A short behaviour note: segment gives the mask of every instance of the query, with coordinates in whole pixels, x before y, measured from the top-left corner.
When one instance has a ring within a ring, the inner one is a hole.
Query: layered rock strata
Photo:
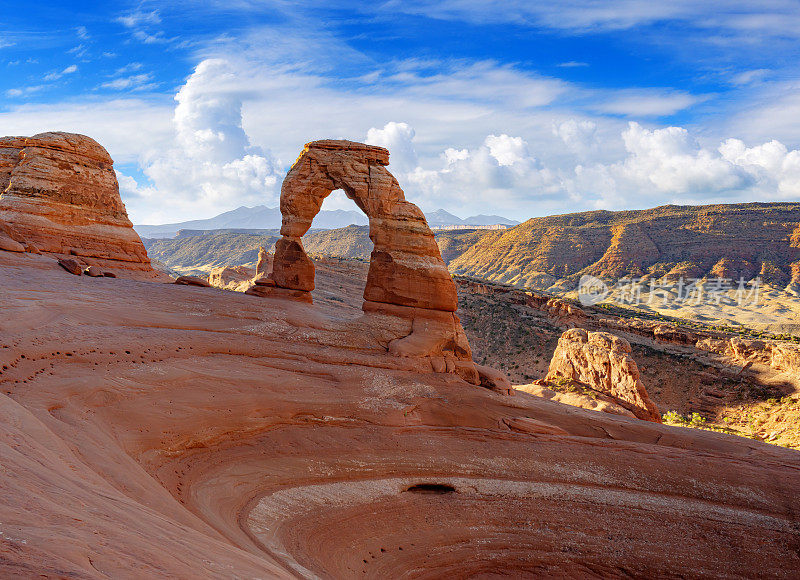
[[[27,244],[39,251],[58,254],[69,254],[90,260],[100,266],[155,274],[139,236],[133,229],[120,195],[112,159],[104,148],[87,136],[52,131],[29,137],[0,137],[0,223],[4,224],[3,233],[23,245]]]

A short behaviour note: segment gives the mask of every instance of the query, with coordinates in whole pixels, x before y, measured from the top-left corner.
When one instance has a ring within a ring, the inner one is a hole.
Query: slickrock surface
[[[621,406],[612,398],[603,394],[580,385],[573,384],[559,385],[554,389],[554,384],[543,379],[538,379],[532,383],[512,386],[516,390],[557,402],[591,410],[630,417],[636,417],[633,412]]]
[[[57,254],[72,254],[86,259],[101,268],[107,267],[156,277],[140,238],[133,229],[120,195],[112,160],[104,148],[87,136],[52,131],[30,137],[0,137],[0,222],[14,229],[17,242],[34,245],[39,251]]]
[[[521,393],[510,398],[469,384],[453,373],[432,373],[418,359],[389,356],[383,328],[369,315],[320,299],[313,305],[223,291],[130,280],[66,276],[51,257],[0,252],[0,451],[1,577],[354,578],[460,578],[483,575],[592,577],[794,577],[799,568],[800,456],[797,452],[718,433],[694,431],[570,407]]]
[[[369,235],[373,246],[364,294],[364,311],[379,318],[396,317],[410,324],[410,333],[403,330],[403,334],[390,338],[389,353],[403,357],[429,357],[432,369],[438,372],[442,368],[455,372],[473,384],[481,383],[481,370],[473,365],[470,347],[455,311],[458,305],[456,287],[442,259],[438,246],[421,210],[406,200],[398,182],[385,167],[389,162],[389,153],[385,148],[342,140],[322,140],[308,143],[283,182],[281,191],[282,237],[276,242],[271,275],[275,288],[262,285],[248,292],[310,301],[310,293],[315,287],[315,266],[304,250],[301,238],[308,231],[324,200],[333,190],[342,189],[370,219]]]
[[[569,381],[576,381],[610,397],[617,404],[629,410],[639,419],[660,422],[660,415],[656,406],[649,397],[641,380],[638,368],[631,355],[631,346],[626,340],[606,332],[591,332],[578,328],[573,328],[565,332],[560,338],[549,367],[545,381],[556,381],[563,379]]]

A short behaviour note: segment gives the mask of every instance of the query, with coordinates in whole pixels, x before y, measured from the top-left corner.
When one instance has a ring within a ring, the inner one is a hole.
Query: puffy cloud
[[[613,163],[576,166],[574,181],[565,184],[567,188],[584,196],[596,193],[595,206],[614,208],[639,205],[642,193],[647,193],[648,205],[666,202],[692,202],[768,200],[778,198],[790,199],[800,196],[800,151],[789,151],[786,146],[775,140],[749,148],[739,139],[727,139],[716,149],[700,146],[685,128],[677,127],[649,130],[636,123],[631,123],[621,135],[627,151],[625,159]]]
[[[366,143],[387,148],[390,152],[390,169],[404,172],[411,171],[419,165],[416,151],[412,143],[415,135],[415,130],[406,123],[388,122],[383,129],[371,128],[367,131]]]
[[[526,142],[520,137],[511,137],[504,134],[499,136],[493,135],[487,136],[484,143],[488,149],[490,154],[497,162],[499,166],[511,166],[519,162],[523,162],[529,159],[535,161],[529,155]]]
[[[432,169],[419,166],[396,174],[409,197],[429,209],[458,203],[472,211],[484,209],[488,203],[493,209],[531,207],[543,214],[550,207],[563,211],[563,202],[568,199],[575,209],[593,207],[615,209],[650,206],[665,203],[695,203],[760,199],[789,198],[800,196],[800,151],[790,151],[776,140],[749,149],[741,140],[729,139],[715,149],[701,146],[684,127],[649,129],[632,122],[616,138],[624,144],[623,154],[610,162],[559,164],[543,163],[534,156],[523,138],[504,134],[487,136],[480,146],[472,148],[448,148],[440,155],[441,167]],[[607,148],[607,143],[597,141],[596,126],[593,122],[570,119],[553,125],[553,134],[574,151],[591,156],[592,151]],[[394,123],[405,127],[405,131],[392,133],[396,138],[393,144],[403,150],[412,148],[413,129],[404,124]],[[384,134],[373,128],[371,135]]]
[[[713,192],[740,188],[748,184],[744,173],[714,152],[700,147],[684,128],[674,127],[652,130],[648,130],[636,123],[631,123],[622,136],[630,156],[622,163],[614,166],[615,173],[621,178],[642,186],[654,186],[657,190],[678,195],[691,192]]]
[[[775,140],[748,149],[744,143],[737,139],[727,139],[719,148],[722,157],[747,172],[762,189],[771,190],[775,189],[780,197],[789,198],[800,196],[800,150],[789,151],[786,146]]]
[[[391,151],[403,151],[402,161],[393,171],[405,189],[408,197],[431,209],[459,202],[474,206],[481,206],[490,200],[499,207],[509,207],[522,196],[531,196],[533,191],[545,194],[559,189],[557,178],[550,170],[541,168],[538,162],[529,152],[527,142],[520,137],[504,134],[487,136],[479,147],[471,149],[446,148],[440,156],[440,167],[436,169],[426,169],[410,162],[418,160],[413,141],[415,130],[405,123],[390,122],[382,129],[371,128],[368,132],[367,142],[389,147]]]
[[[272,204],[277,202],[279,178],[283,176],[283,167],[269,153],[252,145],[242,126],[242,96],[236,86],[230,83],[235,77],[227,60],[210,59],[201,62],[177,94],[173,122],[175,131],[172,145],[166,151],[151,149],[141,162],[143,172],[152,183],[152,187],[143,188],[124,175],[120,179],[122,189],[136,196],[152,198],[154,192],[158,193],[159,207],[151,209],[160,212],[170,207],[184,217],[204,217],[240,205]],[[132,204],[138,223],[150,219],[134,198]]]
[[[561,140],[573,153],[583,154],[595,149],[597,145],[596,137],[597,125],[594,121],[569,119],[553,126],[553,134],[561,139]]]

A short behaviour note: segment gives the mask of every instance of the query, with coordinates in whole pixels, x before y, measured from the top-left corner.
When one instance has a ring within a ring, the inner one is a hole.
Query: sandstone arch
[[[369,218],[371,239],[374,245],[364,297],[369,302],[454,312],[457,308],[457,297],[455,285],[442,259],[438,246],[421,210],[404,198],[404,194],[397,181],[385,167],[389,162],[389,153],[385,148],[340,140],[325,140],[308,143],[283,182],[281,194],[282,238],[276,245],[272,277],[277,287],[309,293],[314,287],[314,265],[303,249],[301,238],[308,231],[324,200],[333,191],[341,188]]]
[[[301,238],[308,231],[324,200],[333,190],[342,189],[368,217],[373,248],[364,295],[363,309],[368,316],[388,316],[405,319],[407,325],[403,333],[386,338],[389,352],[399,356],[430,357],[432,369],[438,372],[456,372],[471,383],[481,382],[464,331],[455,312],[458,306],[456,287],[442,259],[438,246],[421,210],[406,200],[397,180],[385,167],[389,162],[389,151],[383,148],[344,140],[322,140],[308,143],[282,183],[280,207],[282,214],[281,238],[276,244],[269,289],[263,287],[257,292],[310,301],[314,286],[315,266],[304,250]]]

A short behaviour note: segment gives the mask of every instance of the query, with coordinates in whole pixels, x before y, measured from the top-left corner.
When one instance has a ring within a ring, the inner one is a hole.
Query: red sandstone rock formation
[[[76,260],[72,259],[59,259],[58,263],[63,269],[72,274],[78,276],[82,275],[83,271],[82,267]]]
[[[214,290],[193,292],[176,286],[121,279],[108,284],[62,274],[50,258],[0,251],[1,310],[14,316],[0,316],[0,532],[0,578],[275,578],[660,577],[794,577],[798,568],[799,452],[714,432],[684,429],[570,407],[524,394],[508,397],[466,385],[454,375],[430,373],[423,360],[390,356],[378,339],[380,331],[367,316],[341,323],[340,306],[308,305]]]
[[[308,143],[283,182],[281,194],[282,238],[276,243],[271,276],[274,287],[264,285],[254,286],[249,293],[287,297],[310,301],[314,284],[315,266],[304,250],[301,238],[309,229],[324,200],[333,190],[342,189],[370,219],[370,237],[374,245],[365,289],[363,310],[370,315],[397,317],[412,322],[407,332],[392,339],[388,346],[389,352],[398,356],[431,357],[431,367],[438,372],[455,372],[474,384],[480,383],[479,371],[473,363],[470,348],[455,312],[457,305],[456,287],[442,259],[438,246],[421,210],[406,200],[398,182],[385,167],[389,162],[389,152],[384,148],[347,141],[323,140]]]
[[[41,251],[58,254],[72,254],[90,260],[98,266],[155,274],[140,239],[132,227],[121,199],[112,160],[103,147],[86,136],[52,131],[30,137],[0,137],[0,222],[14,229],[16,242],[31,244]]]
[[[258,260],[256,265],[255,278],[265,277],[269,275],[270,260],[267,252],[263,246],[259,246]]]
[[[638,367],[630,355],[631,347],[627,341],[612,334],[604,332],[588,332],[582,329],[574,328],[566,331],[560,338],[545,380],[550,381],[565,379],[585,384],[590,388],[612,398],[614,402],[627,409],[640,419],[657,422],[661,422],[660,415],[656,406],[650,399],[640,378]]]
[[[407,201],[397,181],[385,168],[389,161],[389,152],[384,148],[347,141],[324,140],[308,143],[284,181],[281,194],[282,238],[276,245],[272,276],[278,287],[311,292],[314,287],[314,266],[303,250],[301,237],[307,232],[327,195],[335,189],[342,189],[370,219],[370,237],[374,244],[364,296],[365,300],[380,303],[453,312],[457,307],[456,289],[423,214],[415,205]]]
[[[538,379],[531,383],[513,386],[513,390],[524,392],[542,398],[560,403],[594,411],[620,415],[633,418],[637,418],[634,413],[621,406],[611,397],[590,389],[586,385],[583,389],[573,388],[577,385],[570,385],[566,389],[544,379]]]

